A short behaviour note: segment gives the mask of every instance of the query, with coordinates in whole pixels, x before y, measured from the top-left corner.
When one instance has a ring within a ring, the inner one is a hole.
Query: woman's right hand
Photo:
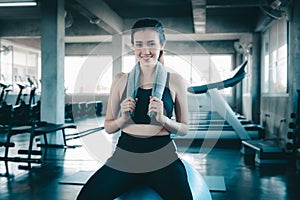
[[[131,113],[135,110],[136,104],[136,100],[138,99],[134,100],[132,97],[128,97],[126,98],[122,101],[120,105],[121,111],[121,119],[122,117],[124,121],[128,121],[130,118],[130,113]]]

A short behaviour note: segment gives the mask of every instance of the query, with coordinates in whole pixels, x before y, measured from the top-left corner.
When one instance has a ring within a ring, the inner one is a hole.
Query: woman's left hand
[[[150,97],[150,100],[148,108],[148,112],[153,112],[155,113],[155,117],[156,121],[157,121],[162,124],[164,123],[164,117],[165,117],[163,113],[164,113],[164,108],[163,101],[162,101],[156,97]]]

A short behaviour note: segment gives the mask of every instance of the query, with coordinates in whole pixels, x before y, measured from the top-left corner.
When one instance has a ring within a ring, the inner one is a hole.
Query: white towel
[[[155,77],[152,89],[152,96],[154,96],[158,98],[158,99],[162,99],[162,97],[166,83],[167,77],[167,72],[163,66],[158,60],[157,63],[155,71]],[[139,89],[140,70],[140,66],[139,61],[129,73],[127,83],[127,97],[130,96],[134,99],[136,98],[138,87]],[[149,111],[147,116],[152,117],[154,113],[150,112]],[[135,113],[131,113],[132,117]]]

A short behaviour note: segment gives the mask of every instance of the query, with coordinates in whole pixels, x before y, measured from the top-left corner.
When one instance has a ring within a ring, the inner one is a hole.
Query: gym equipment
[[[33,137],[41,135],[43,135],[45,144],[39,144],[38,146],[42,147],[46,147],[63,148],[73,148],[73,146],[68,146],[66,142],[66,138],[65,129],[69,129],[70,128],[75,129],[78,127],[74,124],[60,124],[48,123],[46,122],[41,125],[40,125],[33,129]],[[62,133],[63,140],[64,144],[62,145],[53,144],[49,144],[47,140],[46,134],[55,132],[57,131],[61,131]]]
[[[8,165],[7,161],[16,162],[26,162],[28,166],[22,166],[19,168],[26,169],[31,169],[31,163],[41,163],[41,159],[35,159],[31,158],[31,155],[41,155],[41,152],[32,150],[35,136],[44,135],[45,147],[51,147],[68,148],[67,143],[66,145],[65,129],[70,128],[76,129],[76,125],[72,124],[55,124],[51,123],[43,122],[36,120],[32,114],[31,106],[26,104],[22,101],[20,105],[16,106],[8,105],[2,105],[0,108],[0,134],[6,134],[6,142],[1,143],[5,148],[4,156],[0,158],[1,161],[5,161],[6,174],[5,172],[4,176],[9,176]],[[23,133],[29,133],[30,135],[28,150],[19,150],[18,153],[23,154],[27,154],[27,158],[15,157],[9,157],[9,148],[14,146],[14,144],[10,142],[12,136]],[[50,133],[56,133],[56,131],[62,131],[62,134],[64,143],[63,145],[49,144],[48,143],[46,135]]]
[[[38,145],[36,146],[41,146],[49,148],[74,148],[73,146],[69,146],[66,144],[65,129],[70,128],[75,129],[77,125],[71,124],[56,124],[44,122],[39,122],[37,123],[33,123],[33,125],[31,126],[10,126],[7,131],[7,135],[6,144],[11,144],[10,141],[11,137],[18,134],[25,133],[30,133],[29,145],[27,150],[19,150],[18,153],[21,154],[26,154],[28,158],[14,157],[8,157],[9,149],[10,146],[6,145],[5,153],[4,157],[0,157],[0,161],[1,160],[6,162],[6,176],[10,175],[9,174],[8,172],[7,161],[16,162],[23,162],[27,163],[27,166],[22,166],[18,168],[26,169],[30,169],[31,167],[31,163],[35,163],[39,164],[41,163],[41,159],[35,159],[31,158],[31,155],[42,155],[42,152],[31,149],[33,148],[34,138],[37,136],[43,135],[45,143],[44,145]],[[51,144],[48,143],[46,135],[50,133],[56,133],[56,131],[62,131],[63,141],[64,139],[64,143],[63,145]]]
[[[292,131],[288,132],[287,137],[293,141],[287,143],[286,146],[287,149],[296,152],[300,147],[300,90],[297,90],[298,95],[297,106],[297,113],[292,113],[291,116],[292,120],[293,118],[293,122],[290,122],[289,125],[289,129],[292,129],[290,130]]]
[[[242,141],[243,146],[245,154],[244,159],[247,164],[251,164],[255,163],[256,165],[273,164],[287,164],[287,156],[284,148],[280,148],[280,138],[274,138],[276,139],[271,139],[247,141]],[[300,123],[299,119],[300,107],[300,102],[299,98],[300,92],[298,89],[298,103],[297,114],[292,112],[291,117],[294,121],[289,123],[289,129],[292,129],[287,134],[287,138],[292,140],[292,142],[288,142],[285,147],[287,150],[292,151],[296,161],[297,157],[297,150],[300,146],[300,142],[299,137],[300,133]],[[280,124],[285,121],[285,119],[280,120]],[[267,113],[264,117],[270,117]]]
[[[16,82],[20,89],[18,95],[14,108],[14,121],[15,125],[23,125],[25,124],[30,126],[32,121],[39,121],[40,119],[40,101],[35,102],[36,90],[38,88],[38,84],[35,79],[28,76],[27,80],[29,84],[27,84],[22,81],[20,81]],[[23,94],[22,95],[23,90],[27,87],[30,87],[30,92],[29,96],[28,103],[27,103],[21,98]],[[20,77],[19,80],[23,80]]]
[[[208,138],[224,138],[224,136],[227,138],[246,140],[254,139],[259,138],[259,134],[261,127],[257,125],[242,125],[236,114],[235,114],[222,95],[219,94],[216,88],[207,91],[205,94],[210,97],[213,106],[215,110],[214,112],[210,111],[211,116],[208,114],[202,115],[202,116],[194,112],[194,113],[190,114],[190,119],[201,120],[222,120],[228,124],[215,126],[217,125],[210,123],[203,127],[197,125],[191,126],[190,133],[184,136],[179,136],[172,134],[172,138],[201,138],[199,139]]]
[[[300,148],[296,150],[296,169],[298,174],[300,174]]]
[[[27,86],[28,88],[28,85],[24,83],[21,77],[19,76],[20,77],[15,76],[15,82],[18,86],[19,87],[19,91],[15,104],[15,106],[20,105],[23,100],[22,99],[22,95],[23,91]]]
[[[258,166],[268,165],[273,164],[287,164],[287,159],[285,149],[280,146],[281,142],[283,139],[279,137],[279,133],[277,133],[277,136],[272,138],[266,138],[258,140],[254,140],[242,141],[242,150],[244,154],[244,160],[245,164],[249,165],[253,165],[254,164]],[[280,122],[278,130],[280,130],[280,127],[283,122],[285,122],[285,119],[281,119]]]
[[[32,77],[32,79],[29,75],[27,78],[27,79],[30,85],[30,95],[28,103],[29,105],[33,105],[36,104],[35,98],[36,94],[36,90],[38,89],[38,83],[36,79],[34,78],[36,77]]]
[[[6,146],[11,147],[15,147],[15,143],[8,143],[8,144],[4,142],[0,142],[0,147],[5,146],[3,147],[8,147]]]
[[[241,123],[224,98],[224,97],[219,94],[216,90],[218,89],[222,89],[233,86],[240,82],[244,78],[246,74],[245,69],[248,61],[246,60],[232,72],[234,74],[230,78],[222,81],[205,85],[199,86],[193,86],[188,88],[187,91],[194,94],[200,94],[205,93],[210,98],[216,112],[232,127],[234,134],[237,134],[238,138],[242,140],[251,140],[253,137],[251,137],[245,127]],[[217,138],[222,137],[227,134],[223,130],[222,126],[219,127],[219,129],[214,129],[214,127],[210,125],[211,126],[203,128],[207,130],[204,136],[199,131],[191,134],[187,134],[185,137],[201,138],[212,137],[211,132],[207,133],[208,129],[209,130],[215,131],[213,138]],[[247,129],[252,131],[256,131],[257,135],[261,127],[253,125],[247,125]],[[176,135],[172,137],[177,137]]]
[[[69,121],[73,121],[74,119],[83,117],[100,116],[102,115],[102,110],[103,106],[102,101],[90,101],[88,102],[80,102],[76,103],[74,102],[65,104],[65,119]]]
[[[193,198],[193,199],[198,200],[212,200],[211,195],[207,185],[204,179],[200,173],[190,165],[187,161],[183,160],[182,161],[186,169],[189,184],[192,192]],[[155,191],[148,187],[144,186],[140,186],[138,187],[133,189],[127,192],[116,199],[114,200],[126,200],[141,199],[162,200],[162,199]]]
[[[0,86],[2,89],[0,97],[0,106],[4,103],[6,103],[6,98],[9,91],[10,93],[11,89],[9,89],[11,86],[11,84],[7,83],[3,74],[1,74],[0,85]]]
[[[72,109],[72,104],[70,103],[66,103],[65,106],[65,121],[75,122],[74,121]]]
[[[242,141],[243,148],[244,154],[244,161],[246,165],[251,165],[256,164],[254,165],[260,166],[274,164],[287,164],[287,161],[284,149],[279,147],[279,146],[276,141],[268,140],[250,140],[246,141]]]
[[[245,68],[248,62],[246,59],[240,66],[236,67],[234,71],[232,73],[233,75],[229,78],[225,80],[218,82],[212,83],[205,85],[197,86],[193,86],[188,88],[188,92],[196,94],[206,93],[208,90],[216,88],[218,89],[222,89],[234,86],[242,80],[246,75]]]
[[[91,134],[102,130],[104,129],[104,126],[100,126],[102,127],[99,127],[88,129],[84,131],[78,132],[79,133],[68,134],[67,133],[66,138],[67,142],[69,140],[77,139]]]

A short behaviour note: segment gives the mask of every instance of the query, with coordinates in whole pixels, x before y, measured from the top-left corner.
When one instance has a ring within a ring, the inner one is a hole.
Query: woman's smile
[[[146,62],[150,62],[151,61],[153,57],[152,54],[141,54],[140,57]]]

